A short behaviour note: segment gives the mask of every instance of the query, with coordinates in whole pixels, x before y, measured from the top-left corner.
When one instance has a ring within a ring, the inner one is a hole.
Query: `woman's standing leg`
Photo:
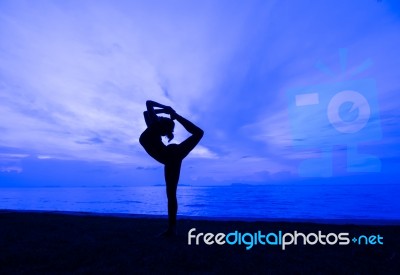
[[[169,224],[167,232],[170,234],[176,234],[176,219],[178,207],[177,199],[176,195],[178,182],[179,180],[181,165],[181,160],[174,160],[165,164],[164,169],[164,173],[166,185],[166,190],[168,202],[168,222]]]

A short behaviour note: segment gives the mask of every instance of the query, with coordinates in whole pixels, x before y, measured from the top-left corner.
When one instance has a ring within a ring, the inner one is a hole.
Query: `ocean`
[[[316,220],[367,220],[400,221],[400,215],[400,185],[395,184],[379,185],[372,184],[366,185],[279,185],[252,186],[241,185],[210,187],[178,186],[178,215],[195,217],[251,219]],[[167,215],[167,202],[164,186],[138,186],[136,187],[61,187],[31,188],[0,188],[0,209],[24,210],[69,211],[124,214]]]

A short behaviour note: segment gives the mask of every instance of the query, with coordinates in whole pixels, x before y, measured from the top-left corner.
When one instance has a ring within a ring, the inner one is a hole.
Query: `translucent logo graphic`
[[[351,79],[346,79],[342,81],[315,85],[305,87],[293,88],[287,91],[288,107],[292,138],[292,143],[295,150],[307,152],[317,152],[309,158],[302,161],[299,166],[299,175],[309,177],[327,177],[332,176],[333,169],[332,152],[334,146],[338,145],[347,147],[346,167],[347,172],[381,172],[381,162],[377,156],[365,154],[359,151],[360,143],[381,139],[381,131],[377,100],[376,84],[374,79],[370,78],[355,79],[359,73],[363,72],[373,63],[368,59],[351,72],[347,72],[347,49],[340,49],[341,70],[349,75]],[[318,61],[316,67],[322,72],[332,77],[334,76],[326,65]]]

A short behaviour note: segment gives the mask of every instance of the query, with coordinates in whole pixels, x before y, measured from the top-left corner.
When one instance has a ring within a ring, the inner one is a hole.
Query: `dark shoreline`
[[[11,274],[78,273],[78,274],[97,273],[125,274],[130,273],[212,273],[263,273],[267,272],[280,274],[297,273],[371,273],[394,274],[400,272],[400,225],[377,225],[317,223],[309,221],[254,221],[195,219],[180,217],[178,224],[178,236],[174,238],[160,238],[156,237],[165,227],[167,222],[165,217],[159,217],[140,215],[121,215],[79,212],[35,211],[22,211],[0,210],[0,274]],[[290,245],[283,251],[280,246],[255,245],[248,251],[244,245],[188,245],[188,231],[195,227],[197,232],[225,233],[237,231],[254,233],[259,230],[266,232],[302,232],[306,234],[320,231],[327,233],[347,232],[352,236],[380,234],[384,239],[384,245],[362,245],[350,244],[346,246],[332,245]]]
[[[388,226],[400,226],[400,220],[378,219],[314,219],[300,218],[296,219],[286,218],[268,218],[246,217],[247,218],[239,217],[215,217],[193,216],[188,216],[178,215],[178,219],[183,220],[197,220],[218,221],[233,222],[231,221],[248,222],[269,222],[276,223],[280,222],[291,223],[307,223],[322,224],[345,225],[365,225]],[[131,214],[125,213],[114,213],[74,211],[42,210],[22,210],[4,209],[0,209],[0,214],[7,213],[48,213],[64,215],[81,216],[94,216],[107,217],[134,218],[165,219],[168,217],[164,215]]]

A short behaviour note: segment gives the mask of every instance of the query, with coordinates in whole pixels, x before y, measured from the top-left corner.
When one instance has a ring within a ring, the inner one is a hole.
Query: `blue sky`
[[[394,0],[375,1],[371,0],[346,1],[342,0],[312,1],[289,1],[0,1],[0,10],[0,179],[3,186],[65,185],[70,186],[163,184],[163,168],[147,155],[137,140],[145,127],[142,115],[148,98],[171,106],[205,130],[205,136],[199,145],[183,163],[181,184],[227,184],[239,182],[260,184],[298,179],[302,161],[320,156],[322,147],[331,152],[333,161],[331,177],[338,178],[369,174],[348,171],[346,158],[348,142],[380,160],[379,176],[395,179],[399,162],[399,92],[400,4]],[[303,87],[332,87],[333,83],[373,78],[375,82],[373,105],[371,109],[370,132],[347,136],[344,144],[322,124],[326,119],[326,106],[309,112],[292,114],[290,92]],[[186,136],[185,131],[177,126],[175,142],[181,142]],[[325,175],[323,165],[314,165],[311,172],[317,175]],[[299,147],[293,126],[305,135]],[[360,171],[369,169],[370,161],[359,161]],[[368,65],[357,71],[364,62]]]

